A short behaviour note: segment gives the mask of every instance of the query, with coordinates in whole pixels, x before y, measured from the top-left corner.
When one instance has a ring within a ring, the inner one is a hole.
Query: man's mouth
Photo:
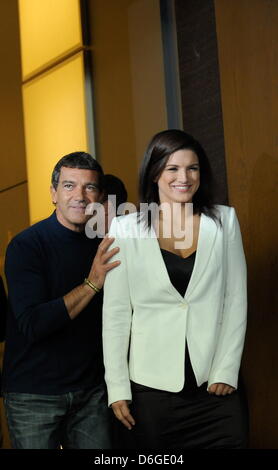
[[[77,210],[83,210],[83,212],[86,208],[86,206],[70,206],[70,208]]]

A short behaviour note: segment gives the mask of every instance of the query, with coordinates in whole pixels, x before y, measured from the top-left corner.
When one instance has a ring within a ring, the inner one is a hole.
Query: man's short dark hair
[[[79,152],[74,152],[66,155],[61,158],[56,164],[52,173],[51,183],[56,191],[58,186],[61,169],[62,167],[82,169],[95,171],[99,173],[99,189],[102,190],[103,184],[103,172],[102,168],[98,162],[89,154],[85,152],[77,151]]]

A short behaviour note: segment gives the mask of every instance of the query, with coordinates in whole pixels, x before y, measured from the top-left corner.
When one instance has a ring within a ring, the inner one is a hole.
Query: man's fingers
[[[115,240],[115,238],[113,237],[109,237],[106,235],[103,239],[99,245],[100,252],[101,251],[106,251],[109,247]]]
[[[92,265],[91,270],[89,274],[89,278],[97,287],[102,288],[105,278],[107,272],[120,265],[122,263],[118,260],[108,263],[109,260],[120,251],[118,247],[112,249],[107,252],[104,244],[103,246],[99,245],[98,250]],[[109,241],[109,245],[112,243],[111,238]]]
[[[113,261],[115,262],[107,263],[105,266],[105,271],[107,272],[120,265],[121,263],[121,261]]]
[[[111,258],[120,251],[119,247],[114,247],[113,249],[109,250],[108,250],[114,240],[114,238],[105,238],[100,244],[98,248],[98,252],[97,254],[100,262],[104,264]]]
[[[119,247],[116,247],[106,252],[102,255],[102,259],[105,264],[111,257],[112,257],[120,251]]]

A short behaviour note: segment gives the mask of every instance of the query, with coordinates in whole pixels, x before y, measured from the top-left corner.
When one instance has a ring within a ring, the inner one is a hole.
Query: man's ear
[[[50,191],[52,200],[52,202],[55,206],[57,202],[57,197],[56,195],[57,193],[54,187],[53,186],[52,184],[50,187]]]

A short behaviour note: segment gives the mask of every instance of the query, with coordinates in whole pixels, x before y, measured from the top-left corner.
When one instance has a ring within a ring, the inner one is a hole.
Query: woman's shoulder
[[[123,215],[116,217],[117,226],[118,225],[122,227],[129,227],[134,226],[137,224],[138,214],[137,212],[133,212],[125,215]]]
[[[224,218],[233,216],[235,214],[235,210],[234,207],[226,205],[224,205],[216,204],[215,206],[214,204],[214,209],[217,215],[219,215],[222,219],[224,216]]]
[[[223,205],[216,205],[214,206],[215,210],[215,213],[218,218],[221,222],[221,226],[224,230],[228,230],[228,231],[232,230],[235,226],[239,225],[238,219],[235,208],[231,206]]]
[[[112,236],[128,236],[132,234],[132,233],[136,233],[138,229],[138,221],[137,212],[136,212],[116,217],[112,220],[111,226],[109,231]]]

